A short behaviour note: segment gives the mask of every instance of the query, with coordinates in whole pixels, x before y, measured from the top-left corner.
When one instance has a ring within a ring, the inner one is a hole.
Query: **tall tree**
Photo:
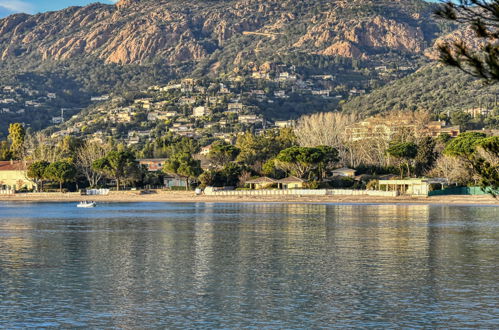
[[[9,133],[8,137],[11,143],[10,148],[11,153],[13,158],[19,159],[24,156],[24,145],[26,133],[24,128],[21,123],[13,123],[9,125]]]
[[[74,180],[76,175],[76,169],[72,163],[63,159],[62,161],[57,161],[47,166],[44,175],[45,178],[59,183],[60,192],[62,192],[62,188],[63,184]]]
[[[122,181],[131,176],[135,174],[137,170],[137,166],[135,157],[133,153],[127,150],[118,151],[114,150],[109,152],[106,156],[96,160],[92,165],[93,169],[102,173],[108,176],[116,181],[116,188],[119,192]]]
[[[10,144],[7,142],[9,141],[0,141],[0,160],[9,160],[13,157],[12,156],[10,149]]]
[[[393,144],[387,149],[387,153],[391,156],[400,160],[401,160],[400,165],[400,177],[403,178],[403,165],[406,165],[408,178],[411,176],[410,166],[411,168],[411,161],[417,156],[418,148],[416,144],[412,142],[406,142],[404,143],[397,143]]]
[[[444,150],[444,154],[458,158],[467,162],[469,167],[479,176],[481,185],[483,189],[495,196],[499,194],[499,137],[486,137],[485,134],[473,132],[461,134],[456,138],[449,142]]]
[[[47,167],[51,164],[50,163],[42,160],[43,161],[38,161],[31,163],[28,167],[27,176],[35,181],[37,185],[37,189],[40,188],[43,190],[43,181],[46,177],[45,175]]]
[[[337,159],[337,151],[331,147],[292,147],[282,150],[276,157],[274,162],[275,166],[298,177],[303,178],[307,175],[310,177],[313,173],[313,171],[318,169],[326,163]]]
[[[186,182],[186,190],[190,189],[190,183],[191,179],[199,176],[202,172],[200,161],[193,158],[191,154],[186,152],[183,152],[172,155],[168,160],[163,168],[163,172],[170,174],[176,174],[185,178]]]
[[[235,160],[238,155],[240,151],[238,148],[226,143],[214,143],[208,155],[208,157],[213,164],[218,167],[224,167],[229,163]]]
[[[103,144],[93,141],[87,141],[76,151],[75,164],[78,169],[86,178],[88,182],[92,188],[97,186],[97,185],[104,175],[102,171],[95,169],[93,165],[95,161],[104,157],[105,157],[112,147],[108,144]]]
[[[415,157],[415,176],[421,176],[433,168],[434,164],[438,157],[438,153],[435,150],[436,145],[436,141],[431,137],[424,137],[418,141],[417,146],[417,154]]]

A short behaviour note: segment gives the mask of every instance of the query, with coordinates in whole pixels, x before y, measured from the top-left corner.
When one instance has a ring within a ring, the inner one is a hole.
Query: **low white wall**
[[[370,196],[393,197],[397,196],[397,191],[386,191],[364,190],[331,189],[319,189],[315,190],[311,189],[300,189],[278,190],[251,190],[215,191],[208,189],[204,191],[206,195],[215,196],[261,196],[284,195],[295,195],[318,196],[334,195],[351,196]]]
[[[11,195],[15,193],[15,191],[13,190],[0,190],[0,195]]]

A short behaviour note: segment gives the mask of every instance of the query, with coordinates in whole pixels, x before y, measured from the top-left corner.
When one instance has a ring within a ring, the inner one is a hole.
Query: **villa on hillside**
[[[166,158],[158,158],[154,159],[139,159],[139,164],[146,167],[148,171],[152,172],[161,171],[164,165],[167,160]]]
[[[36,183],[27,177],[27,167],[25,163],[20,161],[0,161],[0,190],[19,190],[25,188],[30,190],[36,187]]]

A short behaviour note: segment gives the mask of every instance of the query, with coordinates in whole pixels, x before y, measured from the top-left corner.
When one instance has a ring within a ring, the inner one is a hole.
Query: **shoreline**
[[[295,196],[291,195],[271,196],[212,196],[206,195],[196,196],[193,192],[177,191],[172,192],[166,191],[162,191],[150,194],[140,194],[137,192],[126,191],[124,192],[112,192],[108,195],[104,196],[95,195],[89,196],[82,196],[77,193],[33,193],[10,195],[0,195],[0,202],[78,202],[86,200],[90,200],[98,202],[118,203],[151,202],[192,203],[312,203],[365,204],[380,204],[397,205],[410,204],[433,205],[457,205],[499,206],[499,199],[495,199],[491,196],[483,195],[479,196],[457,195],[422,197],[401,196],[395,197],[361,196]]]

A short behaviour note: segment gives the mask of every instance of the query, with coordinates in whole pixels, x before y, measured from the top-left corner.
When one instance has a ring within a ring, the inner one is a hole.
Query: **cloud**
[[[18,12],[33,13],[34,11],[34,7],[30,4],[24,1],[18,0],[0,0],[0,7],[6,8],[7,9],[13,12]]]

